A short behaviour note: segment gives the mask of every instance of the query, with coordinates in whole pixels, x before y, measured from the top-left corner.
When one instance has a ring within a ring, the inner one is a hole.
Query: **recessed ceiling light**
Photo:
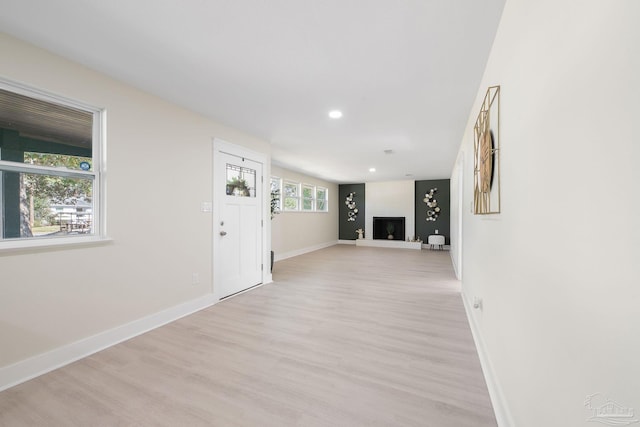
[[[343,115],[343,113],[339,110],[333,110],[328,113],[330,118],[337,119],[342,117]]]
[[[374,168],[369,168],[369,172],[374,172],[377,170]]]

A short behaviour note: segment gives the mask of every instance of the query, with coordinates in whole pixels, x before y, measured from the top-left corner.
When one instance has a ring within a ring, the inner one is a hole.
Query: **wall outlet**
[[[204,213],[211,212],[212,212],[212,202],[202,202],[201,205],[201,212],[206,212]]]
[[[482,310],[483,308],[483,303],[482,298],[476,297],[474,297],[473,303],[473,307],[476,309]]]
[[[199,274],[197,273],[192,273],[192,285],[196,285],[200,283],[199,276]]]

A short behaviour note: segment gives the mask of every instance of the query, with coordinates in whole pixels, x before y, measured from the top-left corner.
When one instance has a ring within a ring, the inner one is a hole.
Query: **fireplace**
[[[405,237],[405,217],[373,217],[373,239],[381,239],[388,240],[389,233],[387,229],[392,228],[393,230],[393,240],[399,240],[404,241]]]

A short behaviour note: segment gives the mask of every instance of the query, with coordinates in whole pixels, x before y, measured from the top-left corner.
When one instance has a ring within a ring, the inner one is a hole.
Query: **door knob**
[[[223,236],[227,235],[227,232],[225,231],[220,231],[220,235]]]

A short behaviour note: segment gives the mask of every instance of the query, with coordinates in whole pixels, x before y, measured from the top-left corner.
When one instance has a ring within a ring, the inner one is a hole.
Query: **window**
[[[233,164],[226,163],[226,195],[238,197],[255,197],[256,195],[255,191],[256,185],[256,170],[254,169],[248,168]]]
[[[97,109],[59,98],[0,80],[0,243],[14,242],[18,240],[60,237],[74,237],[101,234],[100,201],[100,180],[101,112]]]
[[[315,203],[315,196],[314,198],[315,189],[313,186],[304,184],[302,187],[302,211],[313,211]]]
[[[281,212],[282,208],[282,203],[281,188],[282,180],[278,177],[272,176],[270,182],[270,214],[272,219]]]
[[[298,183],[286,181],[284,184],[283,192],[284,198],[284,211],[292,211],[299,210],[300,202],[299,185]]]
[[[327,188],[316,186],[309,184],[302,184],[293,181],[285,180],[282,189],[282,195],[277,194],[280,198],[277,202],[282,202],[285,211],[312,212],[328,212],[328,192]],[[280,188],[281,183],[283,182],[281,178],[273,177],[271,179],[272,203],[272,213],[274,210],[273,191]],[[278,210],[280,205],[278,204]]]
[[[281,210],[282,202],[281,204],[282,199],[281,195],[282,191],[281,188],[282,180],[278,177],[272,175],[270,183],[270,188],[272,204],[272,212],[276,211],[276,212]]]
[[[326,212],[328,211],[328,192],[326,188],[320,187],[316,187],[316,209],[317,211]]]

